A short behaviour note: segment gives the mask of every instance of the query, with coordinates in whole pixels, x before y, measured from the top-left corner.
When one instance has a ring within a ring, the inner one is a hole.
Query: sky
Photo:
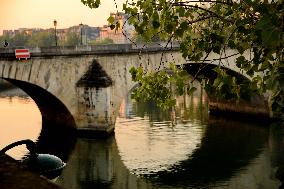
[[[97,9],[91,9],[81,3],[81,0],[0,0],[0,36],[3,30],[12,29],[12,30],[20,28],[49,28],[53,27],[53,20],[57,20],[57,28],[67,28],[71,26],[77,25],[81,23],[86,24],[90,26],[101,26],[108,23],[106,20],[110,12],[122,11],[122,4],[125,0],[103,0],[101,6]],[[118,6],[118,10],[115,5],[115,1]]]

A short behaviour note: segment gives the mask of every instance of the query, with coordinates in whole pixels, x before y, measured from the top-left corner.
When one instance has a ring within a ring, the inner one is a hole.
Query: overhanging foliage
[[[283,0],[270,1],[262,0],[245,0],[235,1],[229,0],[203,1],[195,0],[191,1],[179,0],[138,0],[134,1],[128,1],[123,5],[123,9],[129,16],[128,22],[134,26],[137,33],[150,42],[153,38],[158,36],[160,40],[167,42],[168,45],[173,41],[180,41],[180,50],[184,58],[191,61],[204,62],[206,61],[210,53],[217,53],[220,57],[227,57],[227,49],[234,49],[239,56],[235,64],[245,73],[251,77],[251,83],[244,83],[238,82],[227,74],[225,70],[220,69],[216,69],[218,76],[213,83],[206,83],[214,87],[216,91],[216,95],[229,91],[235,94],[230,96],[238,98],[242,96],[241,91],[245,91],[249,89],[253,92],[257,92],[262,94],[268,91],[271,93],[271,105],[274,111],[283,116],[284,108],[284,80],[283,43],[284,19]],[[141,68],[132,68],[131,73],[135,76],[134,80],[140,84],[140,88],[137,89],[134,96],[137,99],[147,96],[152,98],[164,107],[173,105],[173,94],[166,95],[161,99],[159,95],[162,91],[169,92],[172,90],[165,90],[169,86],[167,82],[161,82],[158,87],[160,90],[153,89],[157,85],[151,85],[152,79],[165,81],[165,80],[175,80],[176,75],[163,73],[157,74],[153,78],[153,74]],[[82,1],[84,4],[94,8],[98,7],[101,1],[95,0]],[[116,28],[115,20],[109,19],[109,23],[112,28]],[[244,56],[244,52],[248,52],[250,56]],[[143,86],[147,86],[147,90],[143,90]],[[140,77],[136,77],[138,72]],[[226,90],[222,89],[226,86]]]

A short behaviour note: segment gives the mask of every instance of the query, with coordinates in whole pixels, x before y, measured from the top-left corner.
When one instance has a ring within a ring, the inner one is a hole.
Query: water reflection
[[[67,188],[81,189],[96,188],[129,189],[178,188],[232,188],[236,189],[251,188],[264,188],[275,189],[280,186],[280,182],[275,177],[275,168],[271,166],[270,152],[268,143],[270,135],[267,125],[263,125],[230,120],[213,117],[208,118],[208,107],[205,98],[181,97],[178,101],[178,105],[175,109],[175,125],[171,117],[171,111],[162,112],[151,103],[136,103],[127,98],[123,103],[115,130],[115,137],[111,137],[106,140],[94,140],[78,139],[67,165],[57,183]]]
[[[5,91],[0,93],[0,119],[1,123],[0,132],[0,149],[1,149],[10,144],[20,140],[26,139],[30,139],[36,141],[38,137],[41,130],[41,116],[39,111],[33,100],[27,97],[23,92],[18,89],[11,89],[13,90]],[[24,154],[28,152],[28,151],[24,145],[12,149],[7,152],[11,156],[16,159],[21,159]]]
[[[145,186],[151,186],[143,179],[138,179],[135,175],[131,174],[128,170],[123,164],[118,153],[115,139],[113,136],[105,140],[78,139],[73,152],[63,173],[56,182],[66,188],[75,189],[102,188],[114,188],[118,189],[133,188],[145,188]]]
[[[36,104],[26,93],[19,89],[6,84],[5,90],[0,91],[0,118],[1,122],[0,133],[1,134],[0,141],[0,150],[9,144],[17,141],[26,139],[30,139],[37,143],[37,153],[43,153],[52,154],[57,156],[66,161],[68,157],[73,149],[76,139],[75,126],[66,127],[49,122],[43,122],[41,114]],[[7,152],[7,154],[18,160],[22,159],[23,157],[28,155],[29,151],[27,150],[25,144],[12,149]]]
[[[74,148],[74,146],[76,142],[76,132],[73,126],[64,126],[49,122],[43,122],[42,127],[42,129],[38,138],[36,142],[37,146],[37,152],[40,153],[46,154],[51,154],[56,156],[63,160],[64,162],[68,161],[68,159]]]
[[[247,166],[257,158],[264,149],[268,138],[268,134],[267,129],[239,122],[224,120],[216,120],[211,117],[205,133],[199,148],[197,149],[185,160],[165,171],[159,172],[155,175],[153,180],[163,184],[174,186],[210,186],[220,182],[228,181],[241,170],[245,170]]]
[[[269,143],[271,158],[272,168],[273,166],[275,170],[275,174],[273,173],[282,183],[281,187],[278,187],[282,189],[284,188],[284,131],[283,126],[284,128],[284,124],[283,122],[281,123],[277,122],[279,123],[273,123],[270,128],[270,134]]]
[[[162,111],[158,109],[151,103],[134,103],[130,98],[126,98],[120,112],[120,116],[117,120],[115,135],[105,140],[84,139],[80,138],[76,140],[74,130],[65,128],[51,123],[41,123],[41,117],[35,104],[30,98],[17,96],[14,92],[8,97],[0,94],[1,125],[0,130],[0,145],[4,146],[15,141],[28,138],[37,141],[39,152],[53,154],[68,162],[62,174],[56,182],[65,188],[78,189],[98,188],[103,189],[158,189],[169,188],[173,189],[180,188],[220,188],[241,189],[246,188],[255,189],[259,188],[275,189],[282,185],[275,175],[283,170],[284,158],[283,154],[284,144],[284,128],[278,125],[270,127],[256,123],[252,123],[209,117],[206,98],[199,93],[196,97],[180,97],[176,108],[171,111]],[[10,152],[13,157],[24,156],[27,152],[17,148],[15,152]]]

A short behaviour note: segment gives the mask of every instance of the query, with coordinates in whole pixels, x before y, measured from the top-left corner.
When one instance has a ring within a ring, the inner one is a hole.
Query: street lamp
[[[57,21],[55,19],[53,22],[55,29],[55,43],[57,47],[57,36],[56,31]]]
[[[81,45],[83,45],[82,31],[83,24],[81,23],[79,24],[80,28],[80,31],[81,35],[80,33],[81,37]]]

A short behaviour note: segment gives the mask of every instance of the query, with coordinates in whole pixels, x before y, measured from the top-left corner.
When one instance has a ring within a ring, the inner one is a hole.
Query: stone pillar
[[[76,121],[78,131],[84,135],[89,135],[93,136],[93,132],[94,133],[106,135],[111,133],[114,131],[115,117],[116,116],[112,98],[113,83],[112,80],[103,69],[101,65],[94,59],[84,75],[80,79],[76,84],[77,91],[78,107],[78,113],[75,119]]]
[[[111,133],[114,131],[115,119],[115,109],[112,102],[112,87],[101,88],[85,87],[77,88],[79,101],[78,107],[77,126],[78,131],[84,134],[90,134],[94,133],[106,135]]]

